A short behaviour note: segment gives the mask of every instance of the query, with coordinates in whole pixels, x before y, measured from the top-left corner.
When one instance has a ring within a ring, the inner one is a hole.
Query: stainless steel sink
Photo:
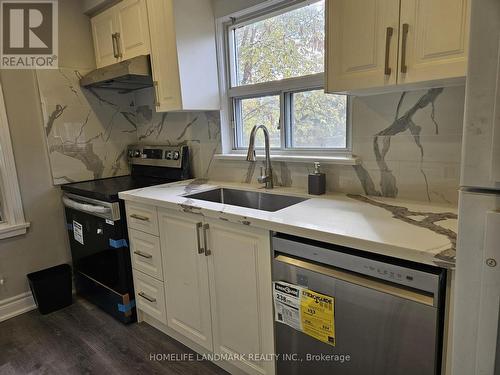
[[[195,199],[249,208],[267,211],[274,212],[307,200],[307,198],[302,198],[298,197],[258,192],[224,188],[215,189],[184,196],[187,198]]]

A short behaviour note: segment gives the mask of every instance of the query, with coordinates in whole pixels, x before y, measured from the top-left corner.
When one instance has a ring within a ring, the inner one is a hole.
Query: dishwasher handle
[[[437,299],[430,293],[422,292],[412,289],[403,287],[387,282],[379,281],[375,279],[333,267],[314,263],[280,254],[275,256],[274,260],[292,266],[300,268],[317,273],[349,283],[364,287],[394,296],[433,307],[437,307]]]
[[[70,198],[64,195],[62,199],[65,206],[73,209],[91,214],[108,214],[111,212],[111,208],[107,207],[101,206],[79,202]]]

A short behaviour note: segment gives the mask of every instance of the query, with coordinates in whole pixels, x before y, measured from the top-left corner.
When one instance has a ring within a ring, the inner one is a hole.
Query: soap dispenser
[[[325,173],[320,173],[320,163],[315,161],[314,166],[314,174],[309,174],[308,179],[308,193],[314,195],[321,195],[325,193],[326,187],[326,177]]]

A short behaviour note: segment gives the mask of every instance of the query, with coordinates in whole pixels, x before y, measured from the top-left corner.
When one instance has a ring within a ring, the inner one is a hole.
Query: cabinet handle
[[[155,303],[156,302],[156,298],[151,297],[147,295],[147,294],[143,292],[139,292],[138,295],[143,298],[152,303]]]
[[[112,37],[113,54],[115,58],[119,58],[119,55],[117,51],[117,46],[116,33],[114,33],[113,32]]]
[[[135,214],[131,214],[133,215],[130,215],[130,217],[141,221],[148,221],[150,220],[149,217],[144,216]]]
[[[403,27],[402,43],[401,62],[401,73],[407,73],[406,57],[407,43],[409,28],[409,24],[405,23],[404,22]]]
[[[390,76],[391,74],[391,69],[389,65],[391,39],[393,35],[393,28],[391,27],[387,27],[386,32],[386,38],[385,59],[385,67],[384,71],[385,75]]]
[[[198,250],[198,254],[203,254],[205,251],[203,247],[201,246],[200,231],[201,227],[202,229],[202,223],[200,222],[196,224],[196,233]]]
[[[155,91],[155,106],[158,107],[160,106],[159,94],[158,89],[158,81],[154,81],[153,83]]]
[[[205,256],[209,256],[211,255],[211,251],[209,248],[208,240],[208,236],[209,224],[205,224],[204,226],[203,224],[203,233],[205,248]]]
[[[152,255],[150,254],[144,253],[140,251],[134,251],[134,255],[135,254],[139,256],[144,258],[151,259],[152,257]]]
[[[115,37],[117,46],[117,51],[118,51],[117,55],[118,58],[122,58],[123,56],[122,51],[121,53],[120,40],[120,33],[116,32],[118,33],[115,33]]]

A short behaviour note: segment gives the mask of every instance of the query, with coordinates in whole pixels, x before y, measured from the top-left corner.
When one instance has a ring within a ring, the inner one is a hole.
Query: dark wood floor
[[[45,316],[40,315],[36,310],[0,323],[0,375],[21,374],[175,374],[228,374],[210,362],[194,361],[150,361],[150,354],[193,353],[188,348],[146,324],[123,325],[87,302],[78,299],[72,306]]]

